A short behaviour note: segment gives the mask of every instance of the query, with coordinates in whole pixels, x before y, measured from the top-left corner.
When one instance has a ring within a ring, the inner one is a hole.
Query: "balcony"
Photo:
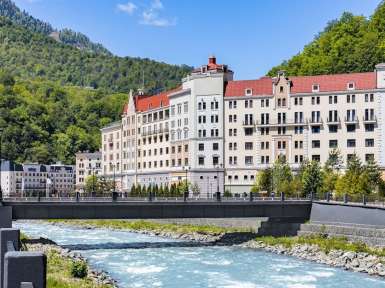
[[[323,121],[321,117],[317,117],[309,119],[309,122],[310,126],[315,126],[324,124],[323,123]]]
[[[374,124],[378,121],[377,120],[376,116],[370,116],[372,117],[368,116],[370,117],[363,117],[363,123],[368,124]]]
[[[255,125],[259,127],[270,127],[287,126],[299,126],[308,124],[303,120],[305,119],[288,119],[284,121],[278,121],[278,119],[274,119],[270,122],[266,123],[266,121],[263,123],[256,121],[256,123]]]
[[[345,123],[348,124],[358,124],[359,120],[358,122],[358,117],[356,116],[352,117],[345,117]]]
[[[248,127],[252,127],[256,125],[256,121],[252,120],[244,120],[243,122],[243,126]]]
[[[334,118],[336,117],[328,117],[327,120],[328,125],[335,125],[340,123],[340,117]]]

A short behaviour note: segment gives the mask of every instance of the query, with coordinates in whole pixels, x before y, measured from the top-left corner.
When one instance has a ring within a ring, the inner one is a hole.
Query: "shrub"
[[[71,265],[71,275],[76,278],[85,278],[87,275],[87,266],[86,262],[81,260],[76,260],[78,261],[73,261]]]

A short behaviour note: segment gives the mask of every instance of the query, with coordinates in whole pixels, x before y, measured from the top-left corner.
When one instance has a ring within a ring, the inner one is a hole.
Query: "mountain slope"
[[[33,17],[26,12],[21,10],[10,0],[0,0],[0,16],[3,16],[11,20],[15,23],[19,25],[23,26],[35,32],[44,34],[48,36],[57,34],[58,36],[56,40],[61,42],[89,52],[93,52],[103,54],[111,55],[111,53],[104,47],[100,44],[91,42],[89,38],[85,35],[81,33],[76,32],[69,29],[57,30],[53,28],[50,24],[42,21]]]
[[[303,51],[279,65],[271,69],[268,73],[269,76],[275,76],[278,70],[286,70],[289,75],[311,75],[340,73],[373,71],[375,65],[385,61],[385,2],[381,2],[378,6],[373,15],[368,19],[362,16],[355,16],[350,13],[344,13],[340,19],[329,22],[325,29],[316,36],[314,40],[304,47]]]
[[[142,85],[143,74],[145,79],[145,87],[149,90],[166,89],[175,87],[186,74],[190,71],[192,67],[171,65],[146,59],[114,56],[87,52],[56,41],[50,37],[40,33],[36,33],[5,18],[0,18],[0,59],[1,67],[11,71],[16,76],[23,79],[42,78],[57,81],[64,84],[96,88],[102,88],[114,91],[126,92],[130,89],[136,89]]]

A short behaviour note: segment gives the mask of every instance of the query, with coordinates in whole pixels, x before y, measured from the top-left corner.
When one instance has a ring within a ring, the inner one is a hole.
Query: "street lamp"
[[[217,198],[221,197],[218,195],[220,195],[219,182],[219,169],[222,168],[222,164],[218,164],[217,166],[216,164],[217,172]]]
[[[92,197],[95,197],[95,167],[92,167]]]
[[[114,167],[113,168],[113,193],[115,192],[116,188],[116,183],[115,179],[116,175],[115,169],[116,165],[111,162],[110,161],[110,166]]]
[[[185,185],[184,200],[185,201],[187,200],[189,192],[188,187],[188,183],[187,179],[188,175],[188,171],[190,167],[189,166],[185,166]]]

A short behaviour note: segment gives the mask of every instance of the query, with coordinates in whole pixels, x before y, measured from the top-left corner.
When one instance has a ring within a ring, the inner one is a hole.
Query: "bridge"
[[[261,200],[257,199],[242,198],[237,200],[233,200],[199,199],[161,199],[149,201],[142,199],[117,199],[113,201],[105,199],[92,198],[84,199],[56,199],[52,198],[42,199],[5,199],[2,201],[4,208],[9,207],[11,211],[13,220],[22,219],[151,219],[174,218],[229,218],[252,217],[266,217],[286,222],[303,222],[309,219],[311,208],[311,200],[286,200],[278,198]]]

